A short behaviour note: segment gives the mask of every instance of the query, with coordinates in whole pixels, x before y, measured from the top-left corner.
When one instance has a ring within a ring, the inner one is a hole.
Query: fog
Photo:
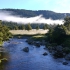
[[[0,20],[5,21],[11,22],[10,21],[12,22],[23,23],[27,24],[25,23],[41,23],[54,24],[63,24],[63,20],[52,20],[51,18],[47,19],[44,18],[43,15],[36,16],[34,17],[29,17],[31,18],[17,16],[12,15],[13,12],[4,11],[0,11]]]

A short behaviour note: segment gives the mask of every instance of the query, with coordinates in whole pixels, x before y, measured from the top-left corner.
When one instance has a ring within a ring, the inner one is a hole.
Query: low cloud
[[[5,21],[11,22],[10,21],[12,22],[23,23],[27,24],[25,23],[41,23],[54,24],[63,24],[63,20],[53,20],[49,18],[50,19],[46,19],[41,15],[37,16],[28,18],[24,17],[16,16],[12,15],[12,12],[2,11],[0,11],[0,20]]]

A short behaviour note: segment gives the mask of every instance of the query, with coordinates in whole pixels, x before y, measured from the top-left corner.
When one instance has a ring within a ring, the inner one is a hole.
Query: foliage
[[[2,21],[2,25],[8,26],[7,27],[11,30],[18,30],[16,29],[21,30],[25,30],[27,25],[28,24],[22,23],[24,24],[20,23],[16,23],[12,22]],[[41,29],[53,28],[57,25],[50,25],[42,23],[41,24],[35,23],[30,23],[30,27],[31,25],[32,29],[36,29],[36,28],[38,25],[40,29]],[[44,27],[45,27],[46,28],[44,28]]]
[[[67,53],[69,53],[70,51],[70,29],[69,31],[70,25],[70,17],[67,16],[64,20],[64,24],[62,25],[57,25],[54,29],[50,29],[48,35],[47,33],[48,37],[48,41],[51,43],[57,43],[58,45],[62,45],[63,47],[63,51]]]
[[[0,23],[0,51],[2,48],[3,41],[10,39],[8,38],[11,37],[12,37],[12,35],[9,31],[9,28],[4,25],[3,26],[1,20]],[[7,61],[7,58],[4,57],[4,51],[1,51],[0,54],[0,64],[5,61]]]
[[[26,25],[26,30],[31,30],[32,28],[30,24],[30,23]]]
[[[54,30],[49,32],[50,37],[50,41],[53,42],[60,44],[63,43],[66,38],[66,35],[65,26],[61,25],[57,25],[54,29]]]
[[[70,49],[70,37],[69,35],[63,43],[63,45],[69,47]]]
[[[41,29],[39,27],[39,25],[37,25],[36,30],[37,30]]]
[[[22,28],[22,30],[25,30],[25,25],[23,23]]]
[[[46,10],[41,10],[35,11],[22,9],[1,9],[1,10],[10,12],[14,12],[11,14],[17,16],[15,15],[19,15],[21,17],[34,17],[42,14],[44,18],[49,19],[50,18],[55,20],[60,19],[64,19],[65,15],[65,13],[57,13],[52,11]],[[70,16],[69,12],[68,14],[67,12],[66,15]]]
[[[0,44],[4,41],[10,39],[8,38],[12,36],[10,32],[9,31],[8,27],[5,26],[1,24],[2,22],[0,20]]]
[[[48,25],[49,24],[45,24],[43,27],[44,30],[49,28]]]
[[[15,26],[14,29],[17,30],[18,30],[18,26]]]
[[[38,41],[42,41],[46,39],[48,37],[46,35],[38,34],[40,35],[35,35],[30,37],[29,40]]]
[[[66,26],[67,30],[70,31],[70,17],[68,15],[65,19],[64,17],[64,26]]]

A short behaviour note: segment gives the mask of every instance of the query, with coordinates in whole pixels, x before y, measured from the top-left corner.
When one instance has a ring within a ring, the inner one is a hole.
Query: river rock
[[[46,40],[42,40],[41,45],[45,45],[47,42],[44,41]]]
[[[32,42],[28,42],[28,44],[32,45]]]
[[[26,48],[23,48],[24,53],[25,52],[29,52],[29,48],[28,47],[24,47]]]
[[[53,54],[53,56],[59,58],[63,58],[64,57],[63,52],[61,52],[55,51]]]
[[[42,49],[47,50],[46,46],[45,48]]]
[[[28,40],[24,41],[27,42],[28,42]]]
[[[54,50],[54,54],[53,52],[54,57],[61,58],[63,58],[64,57],[63,48],[62,46],[56,46]]]
[[[40,43],[37,43],[36,41],[35,45],[36,47],[40,47]]]
[[[29,41],[28,39],[28,44],[33,45],[33,41],[31,40]]]
[[[47,52],[44,52],[43,54],[44,56],[48,55]]]
[[[60,44],[59,46],[56,46],[56,51],[62,52],[63,48]]]
[[[67,62],[63,62],[63,65],[67,65],[69,63]]]

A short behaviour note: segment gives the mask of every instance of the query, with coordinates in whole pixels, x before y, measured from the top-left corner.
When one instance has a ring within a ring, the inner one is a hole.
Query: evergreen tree
[[[11,38],[11,33],[9,31],[8,27],[5,26],[1,24],[2,22],[0,20],[0,44],[4,41],[9,39],[10,36]]]
[[[41,29],[39,27],[39,25],[37,25],[36,30],[37,30]]]
[[[48,25],[46,23],[43,27],[44,31],[46,29],[48,29]]]
[[[30,24],[30,23],[26,25],[26,30],[31,30],[32,28]]]
[[[22,28],[22,30],[25,30],[25,25],[23,23]]]
[[[69,32],[70,30],[70,17],[68,16],[64,18],[64,27],[65,25],[68,30]]]
[[[19,29],[18,26],[15,26],[14,29],[17,30]]]

